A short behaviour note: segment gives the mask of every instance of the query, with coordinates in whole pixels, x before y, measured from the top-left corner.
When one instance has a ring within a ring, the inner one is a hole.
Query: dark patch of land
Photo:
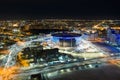
[[[120,68],[116,66],[112,65],[107,65],[109,66],[105,66],[95,69],[88,70],[76,71],[69,73],[65,73],[67,74],[61,75],[59,77],[59,75],[53,79],[51,80],[120,80]]]

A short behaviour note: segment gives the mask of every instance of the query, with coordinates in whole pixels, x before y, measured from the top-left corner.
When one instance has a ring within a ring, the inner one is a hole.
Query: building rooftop
[[[70,33],[65,32],[61,33],[57,33],[51,35],[53,36],[58,37],[80,37],[81,35],[82,34],[74,33]]]

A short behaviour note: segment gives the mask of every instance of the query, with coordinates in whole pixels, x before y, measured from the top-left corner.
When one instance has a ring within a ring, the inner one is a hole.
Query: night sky
[[[119,9],[120,5],[118,4],[120,3],[115,0],[0,0],[0,18],[12,18],[10,19],[19,18],[89,18],[94,19],[98,17],[101,18],[105,19],[106,18],[114,18],[119,19],[120,10]]]

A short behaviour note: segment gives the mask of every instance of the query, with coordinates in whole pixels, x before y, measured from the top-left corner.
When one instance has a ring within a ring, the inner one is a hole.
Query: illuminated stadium
[[[104,51],[103,51],[99,48],[97,47],[92,43],[88,40],[88,35],[84,34],[82,34],[71,32],[57,32],[59,33],[54,33],[50,35],[49,34],[49,38],[46,37],[45,41],[43,41],[42,45],[47,45],[43,47],[45,48],[43,49],[49,49],[58,48],[60,53],[70,54],[71,55],[77,57],[85,57],[83,58],[87,59],[95,57],[100,57],[104,56]]]
[[[62,33],[56,33],[52,34],[52,41],[60,47],[58,48],[67,48],[70,49],[68,48],[73,48],[77,46],[78,43],[76,42],[79,42],[81,35],[82,34],[74,33],[64,32]]]

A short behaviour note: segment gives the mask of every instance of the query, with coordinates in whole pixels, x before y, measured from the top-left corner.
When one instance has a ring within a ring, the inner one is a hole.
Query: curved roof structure
[[[52,36],[57,37],[64,37],[62,38],[67,37],[80,37],[81,35],[82,34],[74,33],[70,33],[64,32],[62,33],[58,33],[52,34]]]

